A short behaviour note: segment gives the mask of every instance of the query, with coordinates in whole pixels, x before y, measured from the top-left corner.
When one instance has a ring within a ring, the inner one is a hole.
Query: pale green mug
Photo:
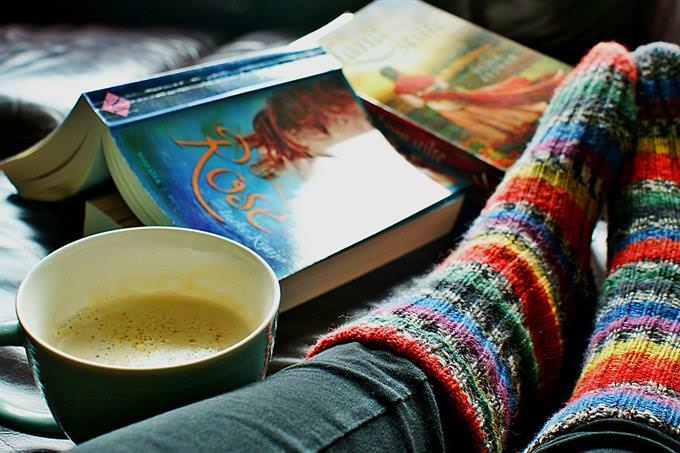
[[[51,412],[42,413],[19,407],[6,395],[0,396],[0,424],[31,434],[57,436],[64,432],[75,442],[80,442],[152,415],[250,383],[264,377],[271,357],[280,297],[279,281],[266,262],[246,247],[217,235],[190,229],[166,227],[142,227],[103,233],[78,240],[48,255],[24,279],[17,292],[16,307],[18,323],[0,325],[0,346],[24,345],[37,383]],[[252,329],[247,337],[235,344],[207,357],[185,363],[154,367],[119,367],[100,364],[69,355],[50,343],[51,333],[60,323],[92,303],[93,295],[105,293],[120,296],[152,293],[161,291],[209,299],[216,302],[227,303],[244,317],[251,320]]]

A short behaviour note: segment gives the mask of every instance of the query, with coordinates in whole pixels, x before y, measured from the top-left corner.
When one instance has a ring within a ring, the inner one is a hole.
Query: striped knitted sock
[[[680,47],[664,44],[654,44],[637,49],[634,56],[640,76],[637,92],[639,121],[637,153],[623,175],[622,190],[613,197],[610,213],[610,260],[609,271],[601,296],[595,328],[590,340],[583,370],[569,403],[548,422],[530,448],[535,447],[591,421],[606,418],[639,420],[680,439],[680,140]]]
[[[589,268],[589,246],[593,225],[599,213],[605,190],[619,170],[624,153],[630,149],[634,114],[633,88],[636,71],[627,51],[615,43],[597,45],[564,81],[544,113],[535,136],[522,157],[508,173],[456,250],[408,294],[399,294],[377,311],[343,326],[321,339],[311,350],[310,356],[337,343],[356,341],[386,349],[409,358],[431,377],[462,424],[466,426],[480,450],[499,451],[504,447],[511,426],[525,403],[550,390],[561,375],[566,338],[573,327],[574,314],[592,309],[594,298]]]

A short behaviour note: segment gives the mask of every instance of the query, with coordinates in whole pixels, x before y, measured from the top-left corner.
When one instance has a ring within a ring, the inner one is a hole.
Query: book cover
[[[412,147],[431,160],[463,171],[478,185],[490,187],[519,156],[533,133],[538,120],[553,91],[569,70],[569,66],[417,0],[379,0],[358,11],[352,20],[319,40],[327,51],[342,61],[345,74],[354,89],[365,101],[369,109],[390,132],[411,143]]]
[[[374,128],[348,86],[337,61],[318,49],[304,53],[282,53],[235,63],[218,78],[213,67],[167,75],[163,80],[145,81],[90,93],[86,96],[108,128],[110,140],[104,142],[106,161],[121,196],[144,224],[169,224],[206,230],[231,238],[258,252],[282,279],[393,227],[407,223],[456,198],[456,190],[436,183],[401,157],[378,130]]]

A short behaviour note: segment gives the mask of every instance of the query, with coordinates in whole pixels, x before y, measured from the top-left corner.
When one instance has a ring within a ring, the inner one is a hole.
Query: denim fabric
[[[87,442],[76,448],[79,453],[93,452],[244,451],[303,451],[331,449],[335,451],[441,451],[445,449],[443,430],[434,392],[423,372],[409,361],[385,351],[371,350],[357,342],[332,348],[305,362],[282,370],[264,381],[220,396],[189,405],[121,429]]]
[[[389,452],[404,451],[471,451],[469,439],[447,409],[438,407],[436,394],[422,371],[409,361],[386,351],[371,349],[357,342],[334,347],[300,364],[289,367],[260,382],[217,397],[198,402],[112,432],[76,447],[76,452],[128,452],[219,451],[238,452],[311,451],[328,450],[336,452],[377,451]],[[678,451],[679,442],[650,427],[640,423],[611,419],[585,425],[555,439],[537,450],[542,453],[574,452],[589,453],[622,452],[663,452]]]

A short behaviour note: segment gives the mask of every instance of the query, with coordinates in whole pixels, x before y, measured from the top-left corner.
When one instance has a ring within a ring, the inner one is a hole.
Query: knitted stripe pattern
[[[643,421],[664,431],[673,436],[680,437],[680,145],[678,139],[680,128],[680,47],[666,44],[654,44],[637,49],[633,56],[640,76],[637,92],[639,124],[636,154],[624,172],[621,191],[613,196],[610,210],[609,269],[599,304],[595,327],[590,340],[583,369],[569,403],[549,421],[532,445],[537,446],[560,433],[592,420],[611,417]]]
[[[551,388],[560,377],[566,338],[576,312],[592,312],[594,303],[589,268],[589,246],[592,230],[607,188],[620,169],[623,157],[633,144],[630,132],[635,116],[634,96],[635,68],[627,51],[615,43],[598,44],[567,77],[544,112],[536,133],[521,158],[507,174],[455,251],[408,292],[395,296],[375,311],[324,336],[310,351],[310,356],[336,344],[354,341],[389,350],[413,360],[439,387],[453,411],[471,434],[480,451],[502,451],[510,429],[525,403]]]

